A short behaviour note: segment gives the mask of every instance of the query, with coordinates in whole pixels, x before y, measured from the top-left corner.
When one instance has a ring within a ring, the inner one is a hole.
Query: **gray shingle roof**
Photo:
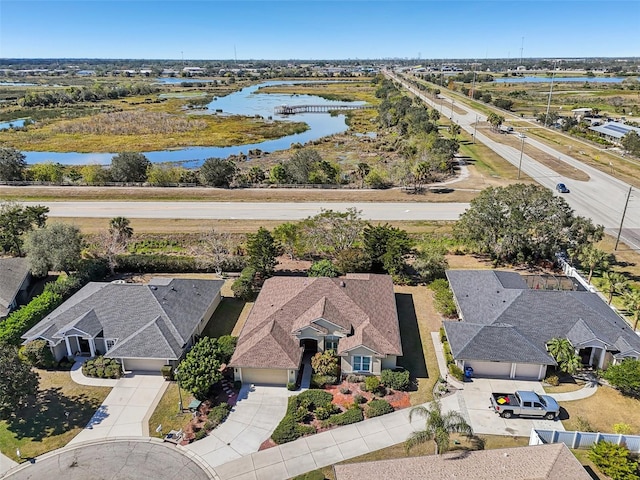
[[[117,339],[116,346],[106,355],[115,358],[149,358],[176,359],[180,357],[186,344],[225,282],[217,280],[169,279],[166,285],[115,284],[92,282],[87,285],[21,337],[27,340],[42,337],[56,343],[64,336],[64,332],[72,328],[78,329],[94,337],[100,334],[107,339]]]
[[[640,339],[625,322],[595,294],[582,291],[553,291],[528,289],[523,279],[520,286],[515,273],[509,272],[450,270],[447,274],[463,322],[446,322],[445,326],[454,357],[478,360],[497,360],[530,363],[553,364],[546,352],[546,343],[553,337],[568,338],[576,348],[589,341],[597,340],[605,344],[610,351],[616,351],[621,338],[640,356]],[[485,329],[480,327],[505,325],[511,328]],[[542,361],[544,355],[548,361]]]
[[[18,293],[21,286],[25,279],[29,274],[29,267],[26,258],[0,258],[0,317],[6,316],[9,312],[9,308]]]

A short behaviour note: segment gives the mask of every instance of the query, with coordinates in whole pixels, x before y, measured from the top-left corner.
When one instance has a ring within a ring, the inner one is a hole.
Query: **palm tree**
[[[627,310],[628,314],[632,315],[634,323],[633,324],[633,330],[636,331],[638,324],[640,320],[640,290],[630,290],[625,292],[622,297],[624,305]]]
[[[469,437],[473,435],[472,427],[468,424],[459,412],[454,411],[450,411],[445,414],[442,413],[442,407],[440,401],[433,401],[429,407],[420,406],[412,408],[410,412],[410,422],[414,414],[426,418],[425,429],[413,432],[405,442],[405,448],[408,450],[417,445],[433,440],[435,444],[436,454],[441,454],[447,452],[450,447],[450,433],[461,433]]]
[[[453,123],[449,125],[449,132],[454,139],[461,133],[461,129],[460,125]]]
[[[110,220],[109,227],[109,233],[113,235],[119,243],[126,243],[126,241],[132,237],[133,233],[133,229],[130,225],[130,220],[125,217],[115,217]]]
[[[497,130],[502,123],[504,122],[505,118],[502,116],[494,112],[492,112],[488,115],[487,120],[492,126],[492,130]]]
[[[608,271],[603,273],[602,277],[603,283],[603,289],[608,295],[608,304],[610,305],[612,302],[612,298],[615,293],[620,293],[624,292],[627,286],[627,281],[624,275],[618,272],[612,272]]]
[[[577,355],[574,347],[568,339],[556,337],[550,340],[547,344],[547,350],[557,363],[560,370],[573,375],[581,366],[581,358]]]
[[[357,176],[360,180],[360,188],[363,188],[364,184],[364,181],[367,175],[370,173],[371,169],[368,163],[361,162],[357,164],[356,170],[356,174]]]
[[[577,258],[581,265],[589,269],[589,272],[587,282],[590,283],[595,269],[606,269],[609,265],[609,255],[604,251],[597,248],[592,245],[589,245],[579,251]]]

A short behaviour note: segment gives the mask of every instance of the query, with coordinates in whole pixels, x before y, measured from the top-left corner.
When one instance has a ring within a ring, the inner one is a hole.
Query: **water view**
[[[278,116],[273,114],[276,106],[305,104],[320,105],[341,105],[350,102],[330,101],[317,96],[306,95],[263,94],[255,92],[261,87],[273,85],[286,85],[309,82],[270,81],[248,87],[224,97],[217,98],[208,105],[206,114],[260,116],[277,120],[304,122],[309,125],[309,129],[304,132],[258,143],[223,147],[198,147],[170,150],[143,152],[151,162],[181,162],[188,167],[198,167],[206,158],[215,157],[224,158],[257,149],[269,152],[287,149],[294,143],[304,143],[348,130],[344,115],[331,116],[327,113],[314,113],[289,116]],[[27,163],[33,164],[51,161],[63,164],[79,165],[95,163],[109,164],[115,153],[90,153],[24,152]],[[352,102],[358,105],[366,102]]]
[[[0,122],[0,130],[7,130],[11,128],[19,128],[24,126],[25,121],[29,120],[27,118],[23,118],[21,119],[17,119],[5,122]]]

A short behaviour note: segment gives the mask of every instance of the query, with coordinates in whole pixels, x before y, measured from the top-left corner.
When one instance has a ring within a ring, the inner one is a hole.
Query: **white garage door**
[[[246,368],[242,368],[241,372],[242,378],[242,382],[245,384],[263,384],[285,386],[288,381],[288,371],[280,369],[268,369]]]
[[[498,377],[504,377],[509,378],[511,371],[511,363],[499,362],[465,361],[465,366],[471,366],[474,370],[474,376],[495,378]]]
[[[535,380],[539,379],[540,365],[534,364],[516,364],[515,378],[524,379],[531,379]]]
[[[167,363],[163,360],[155,359],[123,359],[126,372],[127,371],[144,371],[156,373],[161,374],[161,367]]]

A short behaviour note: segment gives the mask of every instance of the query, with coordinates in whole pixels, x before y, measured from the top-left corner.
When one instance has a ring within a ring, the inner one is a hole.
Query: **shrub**
[[[393,412],[394,410],[393,406],[386,401],[381,399],[374,399],[369,402],[365,408],[365,411],[367,418],[371,418]]]
[[[217,338],[217,342],[220,358],[221,363],[228,363],[232,356],[235,350],[237,342],[237,337],[229,335],[224,335]]]
[[[346,395],[351,393],[351,390],[347,387],[340,387],[339,391],[341,392],[339,393]]]
[[[578,416],[576,419],[576,427],[578,431],[587,432],[593,432],[595,431],[588,420],[583,417]]]
[[[602,375],[609,383],[621,391],[625,395],[636,397],[640,396],[640,360],[630,359],[625,359],[620,364],[614,365],[610,365],[606,371]]]
[[[312,388],[322,388],[326,385],[334,385],[337,381],[337,377],[329,375],[323,375],[313,374],[311,381]]]
[[[326,422],[327,425],[337,425],[341,426],[356,423],[364,420],[364,415],[361,408],[357,407],[352,407],[342,413],[336,415],[332,415]]]
[[[317,419],[320,420],[326,420],[331,416],[331,412],[326,409],[322,407],[320,407],[316,409],[314,413]]]
[[[212,425],[210,429],[217,427],[220,424],[228,417],[231,407],[226,403],[221,403],[210,410],[208,414],[208,420]]]
[[[380,397],[381,398],[387,395],[390,391],[385,387],[381,385],[373,392],[376,397]]]
[[[312,368],[314,373],[320,375],[337,377],[339,370],[338,358],[333,350],[328,350],[316,353],[311,359]]]
[[[207,436],[207,432],[204,427],[195,433],[195,440],[197,441],[202,439],[206,437]]]
[[[402,371],[382,370],[381,375],[381,382],[386,386],[392,389],[396,390],[405,391],[410,388],[410,375],[409,371]]]
[[[46,369],[55,367],[56,362],[46,340],[39,339],[28,342],[27,344],[20,348],[20,358],[35,367]]]
[[[559,377],[556,375],[551,375],[545,379],[545,382],[550,385],[553,386],[558,386],[560,382]]]
[[[252,267],[247,267],[242,270],[239,278],[234,281],[231,288],[234,294],[234,297],[249,300],[253,298],[255,292],[253,287],[256,275],[256,270]]]
[[[446,333],[444,327],[440,327],[439,332],[441,344],[447,341]]]
[[[288,382],[286,386],[288,391],[295,391],[297,388],[296,383],[294,382]]]
[[[624,423],[617,423],[613,425],[613,429],[615,433],[623,435],[628,435],[632,433],[632,429],[631,425]]]
[[[630,452],[625,446],[604,441],[600,441],[592,446],[589,453],[589,458],[602,472],[613,480],[636,480],[640,479],[638,475],[638,464],[629,458]]]
[[[380,380],[375,376],[370,376],[365,379],[365,391],[372,392],[374,392],[379,388],[380,384]]]
[[[305,403],[308,407],[311,410],[322,407],[326,408],[332,403],[333,397],[330,393],[322,390],[308,390],[295,397],[298,398],[299,404]]]
[[[165,380],[173,380],[173,366],[171,365],[165,365],[161,367],[161,373],[163,376]]]
[[[122,372],[120,364],[114,359],[99,356],[91,360],[85,362],[82,367],[82,371],[85,376],[103,378],[118,378],[121,376]]]
[[[365,377],[362,375],[350,374],[346,376],[346,381],[350,383],[358,383],[363,382]]]
[[[457,311],[453,295],[449,287],[449,283],[443,279],[437,279],[429,284],[429,288],[434,291],[435,306],[439,312],[448,317],[455,316]]]
[[[449,373],[456,379],[460,381],[464,381],[464,373],[461,368],[458,367],[455,363],[451,363],[450,365],[449,363]]]
[[[274,431],[271,437],[276,444],[281,444],[291,442],[304,435],[308,434],[315,433],[315,427],[299,425],[290,415],[286,415]]]
[[[353,396],[354,403],[358,404],[362,404],[367,402],[367,400],[364,396],[360,394],[357,394]]]

